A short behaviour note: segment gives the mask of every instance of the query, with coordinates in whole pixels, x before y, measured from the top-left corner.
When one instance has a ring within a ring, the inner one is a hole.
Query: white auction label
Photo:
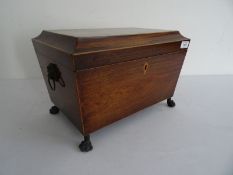
[[[180,48],[188,48],[189,44],[189,41],[182,41]]]

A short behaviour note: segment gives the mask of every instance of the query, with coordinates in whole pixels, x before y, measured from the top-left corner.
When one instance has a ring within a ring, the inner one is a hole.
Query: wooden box
[[[151,29],[127,28],[112,29],[92,29],[60,30],[44,31],[37,37],[32,40],[49,94],[52,101],[55,105],[50,109],[50,113],[55,114],[59,112],[59,109],[68,117],[84,136],[84,141],[81,142],[80,147],[81,151],[88,151],[92,149],[89,134],[101,128],[153,104],[166,100],[169,107],[176,106],[172,98],[187,50],[190,39],[184,37],[177,31],[171,31]]]

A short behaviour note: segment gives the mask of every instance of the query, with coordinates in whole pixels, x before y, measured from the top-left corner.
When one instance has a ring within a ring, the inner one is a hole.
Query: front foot
[[[170,107],[175,107],[175,102],[170,98],[168,98],[167,101],[167,105]]]
[[[55,114],[59,113],[59,108],[56,106],[52,106],[49,111],[50,111],[50,114]]]
[[[93,148],[93,147],[90,140],[90,136],[88,135],[86,136],[84,136],[84,140],[79,144],[80,151],[83,152],[87,152],[92,150]]]

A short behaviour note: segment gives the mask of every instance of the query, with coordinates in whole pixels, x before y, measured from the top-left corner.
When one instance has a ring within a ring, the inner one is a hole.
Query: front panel
[[[174,91],[184,59],[187,50],[183,50],[178,52],[139,59],[139,60],[128,61],[120,63],[109,65],[78,71],[77,75],[78,83],[78,87],[80,94],[80,103],[84,126],[84,133],[90,133],[100,128],[140,110],[146,107],[173,96]]]

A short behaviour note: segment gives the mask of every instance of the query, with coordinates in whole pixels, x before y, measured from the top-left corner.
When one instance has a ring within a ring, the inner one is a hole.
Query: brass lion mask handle
[[[51,89],[54,91],[56,90],[56,82],[57,82],[63,87],[65,87],[65,83],[61,75],[61,73],[56,64],[52,63],[50,63],[47,67],[48,83]]]

